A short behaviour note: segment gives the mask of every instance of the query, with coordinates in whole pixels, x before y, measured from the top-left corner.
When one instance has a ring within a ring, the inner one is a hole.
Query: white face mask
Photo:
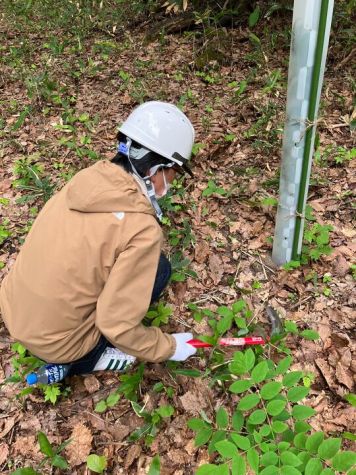
[[[165,170],[166,169],[162,168],[163,179],[164,185],[164,189],[158,194],[155,189],[154,183],[152,181],[152,186],[155,192],[156,199],[157,198],[161,198],[167,194],[171,186],[171,184],[167,182],[165,174]],[[150,176],[153,176],[156,172],[157,170],[152,169],[150,171]],[[153,174],[152,172],[154,170]]]

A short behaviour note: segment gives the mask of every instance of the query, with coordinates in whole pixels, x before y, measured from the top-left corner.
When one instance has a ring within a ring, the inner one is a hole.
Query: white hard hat
[[[134,141],[148,149],[172,161],[185,168],[187,159],[189,160],[194,142],[195,134],[194,129],[190,121],[184,113],[172,104],[159,101],[151,101],[143,104],[134,109],[119,129],[119,131]]]

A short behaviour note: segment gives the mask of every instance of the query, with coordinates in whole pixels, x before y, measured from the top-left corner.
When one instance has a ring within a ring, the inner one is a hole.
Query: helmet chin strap
[[[131,165],[134,174],[144,185],[147,191],[147,194],[156,214],[157,218],[162,222],[163,214],[157,200],[155,193],[155,189],[153,184],[151,180],[151,176],[147,176],[142,178],[136,169],[131,159],[130,155],[135,155],[131,158],[139,159],[143,157],[148,151],[148,149],[146,153],[146,149],[143,149],[143,152],[137,154],[137,153],[132,154],[130,151],[132,143],[131,139],[127,137],[126,144],[121,142],[118,147],[118,151],[126,155]]]

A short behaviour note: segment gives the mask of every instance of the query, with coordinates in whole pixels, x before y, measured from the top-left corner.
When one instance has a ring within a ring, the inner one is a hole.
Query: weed
[[[142,362],[138,367],[136,371],[132,373],[120,375],[120,379],[121,383],[117,391],[125,396],[125,398],[132,401],[136,401],[137,399],[138,392],[141,382],[143,378],[144,369],[144,365]]]
[[[138,367],[136,371],[126,374],[121,374],[120,377],[121,384],[116,390],[109,394],[107,398],[98,402],[95,407],[95,411],[99,413],[105,412],[109,408],[113,407],[120,401],[122,394],[127,399],[131,401],[137,401],[139,388],[142,380],[143,379],[144,365],[142,362]]]
[[[148,473],[148,475],[158,475],[161,473],[160,468],[161,468],[160,459],[159,455],[158,454],[153,457]]]
[[[356,279],[356,264],[351,264],[350,267],[350,271],[352,276],[355,281]]]
[[[281,89],[281,85],[282,86],[280,82],[281,78],[281,71],[282,70],[278,69],[271,72],[268,77],[266,85],[262,90],[262,92],[267,94],[271,93],[274,89]]]
[[[56,37],[55,36],[51,36],[48,42],[44,43],[44,48],[46,48],[50,50],[54,56],[58,56],[64,53],[65,48],[68,44],[68,43],[67,39],[62,42]]]
[[[332,253],[332,249],[329,244],[330,238],[330,232],[333,229],[331,225],[322,225],[318,223],[314,223],[314,224],[307,226],[304,232],[304,241],[305,243],[302,247],[301,264],[307,264],[311,260],[317,260],[323,255],[329,255]]]
[[[214,84],[217,82],[217,78],[212,75],[209,74],[204,72],[197,71],[195,74],[196,74],[196,76],[202,79],[202,81],[208,84]]]
[[[181,282],[185,281],[187,277],[197,278],[197,274],[189,268],[190,264],[190,260],[184,257],[181,252],[176,252],[171,256],[170,261],[172,268],[171,281],[176,282]]]
[[[240,98],[245,92],[247,88],[248,84],[248,82],[247,80],[243,80],[239,82],[235,81],[233,81],[228,84],[229,87],[233,89],[234,95],[235,100]]]
[[[177,104],[177,107],[181,109],[183,109],[185,105],[188,101],[192,103],[193,104],[197,104],[197,99],[192,90],[190,89],[188,89],[185,93],[181,95]]]
[[[15,471],[10,474],[13,475],[39,475],[38,470],[45,465],[49,465],[53,469],[57,468],[62,470],[66,470],[68,468],[68,464],[64,457],[60,455],[66,446],[71,443],[71,439],[64,442],[57,447],[54,447],[49,441],[47,437],[42,431],[37,434],[40,451],[45,457],[39,464],[36,470],[31,467],[22,468]]]
[[[157,393],[159,393],[164,392],[167,396],[169,398],[173,398],[174,393],[174,389],[171,387],[165,387],[162,382],[159,382],[155,384],[152,389]]]
[[[256,121],[244,134],[245,138],[254,139],[253,146],[267,152],[270,151],[279,144],[281,129],[272,124],[277,112],[277,104],[271,101],[269,101],[267,105],[258,110],[258,114],[259,116]]]
[[[222,405],[217,409],[214,420],[208,419],[202,411],[201,418],[189,419],[188,426],[196,433],[195,442],[196,447],[207,445],[209,454],[216,453],[218,460],[213,464],[204,464],[196,470],[197,475],[212,473],[228,474],[233,473],[244,475],[247,471],[247,464],[254,473],[266,474],[309,474],[320,473],[323,469],[332,466],[334,470],[344,473],[354,465],[356,457],[352,451],[340,451],[342,438],[325,438],[323,431],[313,432],[311,426],[305,421],[317,412],[302,402],[311,389],[300,382],[304,376],[302,371],[291,371],[292,358],[288,355],[277,363],[271,360],[258,355],[250,348],[244,352],[236,352],[229,368],[234,379],[228,390],[239,398],[235,411],[230,415]],[[326,471],[322,473],[335,473]]]
[[[105,412],[107,409],[112,407],[116,405],[120,399],[121,397],[120,393],[118,391],[114,391],[104,400],[99,401],[96,405],[95,407],[95,411],[99,413]]]
[[[350,161],[355,158],[356,158],[356,148],[353,148],[349,151],[342,147],[337,147],[335,153],[334,158],[335,162],[337,165],[341,165],[345,163],[346,162]]]
[[[51,197],[54,191],[55,187],[48,178],[44,176],[43,165],[36,163],[36,162],[39,157],[38,153],[15,161],[14,172],[18,178],[13,182],[13,186],[30,193],[18,199],[17,203],[23,203],[31,201],[41,197],[45,202]]]
[[[168,236],[168,241],[171,246],[177,246],[179,245],[181,249],[185,249],[192,245],[194,245],[196,240],[194,235],[192,232],[191,226],[188,219],[183,219],[183,227],[178,229],[173,229],[169,231]]]
[[[12,234],[8,227],[9,223],[10,225],[10,220],[7,218],[3,218],[0,225],[0,245],[2,245]]]
[[[107,466],[107,459],[105,455],[101,456],[94,454],[92,454],[87,457],[87,461],[86,461],[88,469],[96,473],[103,473]]]
[[[226,196],[228,193],[228,191],[224,189],[224,188],[217,185],[216,184],[213,180],[209,180],[208,183],[207,187],[203,190],[202,195],[204,197],[208,197],[214,194],[217,194],[221,196]]]
[[[12,344],[12,350],[16,353],[11,362],[13,368],[13,372],[11,376],[5,379],[5,381],[1,384],[16,383],[23,382],[28,374],[34,371],[46,363],[33,355],[31,355],[20,343],[16,342]],[[38,384],[37,386],[44,396],[44,402],[49,401],[55,405],[60,395],[61,396],[68,396],[70,391],[69,388],[64,388],[61,384],[57,383],[52,385]],[[31,386],[23,389],[17,394],[17,398],[22,398],[33,392],[35,388]]]
[[[164,325],[168,323],[169,317],[173,314],[173,309],[161,302],[159,304],[151,306],[146,314],[145,318],[146,322],[153,326],[158,327],[163,324]]]
[[[131,404],[134,411],[138,416],[143,418],[145,422],[143,426],[137,429],[130,434],[129,439],[132,441],[136,441],[144,436],[144,438],[146,445],[151,445],[157,432],[158,432],[158,428],[161,423],[163,419],[171,417],[174,413],[174,408],[170,405],[163,405],[158,408],[154,410],[150,413],[145,411],[144,408],[137,403],[132,401]]]
[[[95,151],[85,145],[90,145],[91,141],[90,136],[84,135],[79,138],[79,143],[77,142],[77,138],[73,137],[72,139],[67,139],[66,137],[62,137],[59,142],[62,145],[74,151],[77,156],[82,159],[86,157],[92,160],[98,160],[100,157]]]
[[[356,157],[356,147],[349,150],[343,147],[336,147],[331,144],[327,145],[323,151],[316,147],[316,151],[314,155],[314,159],[317,165],[322,166],[327,166],[329,162],[336,165],[345,165]]]
[[[335,471],[344,473],[352,467],[356,460],[355,454],[349,451],[341,451],[341,438],[326,438],[323,432],[313,432],[311,426],[305,421],[317,412],[302,401],[308,396],[314,375],[300,371],[291,371],[292,359],[289,353],[276,362],[267,357],[262,347],[235,352],[232,359],[226,362],[221,354],[219,367],[224,366],[225,370],[219,377],[221,384],[227,384],[227,390],[238,398],[237,406],[231,415],[222,405],[217,408],[214,419],[210,419],[202,410],[199,418],[190,419],[187,426],[195,432],[195,447],[207,446],[209,455],[215,454],[214,463],[202,464],[195,473],[201,475],[212,473],[244,475],[248,470],[247,465],[255,473],[267,475],[280,473],[297,475],[319,473],[325,468],[332,466]],[[217,308],[216,313],[222,317],[218,322],[214,318],[215,336],[230,330],[237,314],[246,311],[246,304],[241,299],[230,308],[223,306]],[[291,333],[312,340],[318,339],[319,335],[313,330],[299,331],[294,321],[285,321],[285,330]],[[271,344],[280,353],[289,350],[281,345],[284,334],[271,337]]]

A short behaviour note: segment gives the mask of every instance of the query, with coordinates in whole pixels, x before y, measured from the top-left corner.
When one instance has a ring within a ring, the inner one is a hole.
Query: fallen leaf
[[[0,439],[5,437],[10,431],[13,427],[16,421],[16,418],[14,417],[10,417],[6,419],[5,420],[4,425],[0,433]]]
[[[336,366],[336,372],[335,370],[336,377],[339,383],[343,384],[345,386],[351,391],[353,390],[354,384],[353,379],[351,375],[343,365],[340,361]]]
[[[202,263],[206,262],[206,260],[210,252],[210,249],[208,243],[204,240],[202,240],[196,245],[195,250],[195,261],[201,264]]]
[[[84,378],[84,384],[89,394],[92,394],[96,392],[100,389],[100,384],[97,378],[92,374],[90,374]]]
[[[139,457],[142,451],[140,445],[136,445],[131,445],[128,450],[128,451],[124,464],[124,466],[126,469],[131,466],[134,461]]]
[[[91,445],[93,437],[89,429],[82,423],[79,423],[74,426],[71,436],[70,435],[71,442],[66,448],[66,452],[68,460],[71,466],[75,466],[85,462],[91,450]]]
[[[342,254],[338,254],[332,263],[333,269],[335,274],[342,277],[346,275],[349,271],[350,267],[350,265]]]
[[[217,254],[210,254],[209,257],[209,263],[210,275],[214,283],[217,284],[219,283],[224,273],[224,270],[222,261],[219,255]]]
[[[9,449],[8,444],[4,443],[1,443],[0,446],[0,465],[1,465],[7,460],[9,453]]]

